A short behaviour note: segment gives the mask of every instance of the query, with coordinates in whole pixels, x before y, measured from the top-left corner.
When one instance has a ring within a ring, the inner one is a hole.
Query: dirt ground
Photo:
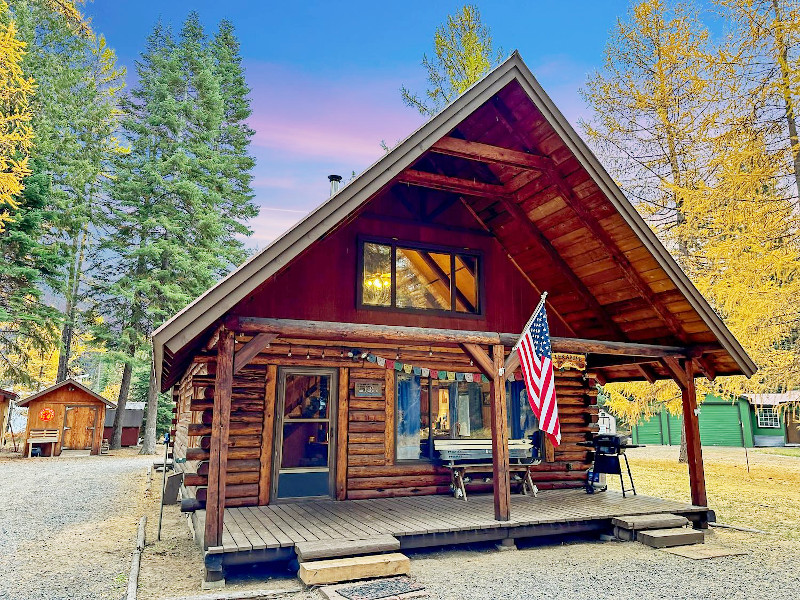
[[[771,599],[797,597],[798,577],[796,566],[800,560],[800,457],[779,455],[769,451],[749,450],[749,473],[743,448],[704,448],[708,499],[720,523],[748,527],[767,532],[763,534],[713,528],[707,535],[707,545],[743,551],[745,556],[696,561],[668,555],[637,544],[605,543],[580,540],[548,546],[521,544],[520,552],[498,554],[491,545],[411,553],[413,576],[430,588],[433,597],[517,597],[517,590],[502,587],[517,576],[530,574],[531,566],[544,560],[551,564],[550,579],[557,578],[560,570],[582,570],[574,579],[576,587],[585,579],[592,587],[629,561],[634,573],[641,568],[641,576],[628,575],[631,597],[693,597],[690,588],[698,577],[709,592],[706,597],[761,598],[753,580],[769,576]],[[153,495],[146,505],[148,516],[147,546],[142,562],[139,597],[144,600],[158,600],[201,593],[202,554],[192,538],[186,519],[175,506],[165,508],[161,542],[155,541],[159,500]],[[638,493],[690,502],[686,466],[677,463],[677,448],[651,447],[628,451]],[[226,590],[275,589],[300,589],[296,579],[289,572],[254,570],[228,574]],[[657,591],[647,573],[666,570],[674,562],[687,578],[682,592]],[[486,589],[460,589],[461,582],[470,582],[481,572]],[[320,598],[316,591],[299,592],[295,597]],[[560,598],[578,597],[562,587]],[[539,579],[536,583],[541,592],[550,583]],[[154,481],[153,488],[158,491],[159,481]]]

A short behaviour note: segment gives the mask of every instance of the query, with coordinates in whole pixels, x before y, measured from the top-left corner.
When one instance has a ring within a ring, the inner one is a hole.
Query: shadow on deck
[[[513,495],[511,505],[511,520],[505,522],[495,521],[492,495],[472,495],[467,502],[448,496],[423,496],[346,501],[320,500],[225,509],[223,546],[208,548],[207,555],[221,555],[223,565],[289,560],[295,557],[295,544],[304,541],[368,539],[388,534],[397,538],[404,549],[534,537],[610,531],[612,518],[616,516],[667,513],[679,514],[702,526],[707,520],[707,508],[640,495],[624,497],[614,490],[588,496],[582,489],[541,491],[537,497]],[[204,511],[195,513],[195,528],[198,533],[203,531]]]

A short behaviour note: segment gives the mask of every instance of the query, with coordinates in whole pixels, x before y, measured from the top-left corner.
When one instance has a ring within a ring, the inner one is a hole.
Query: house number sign
[[[363,381],[356,381],[354,393],[355,397],[383,397],[381,382]]]

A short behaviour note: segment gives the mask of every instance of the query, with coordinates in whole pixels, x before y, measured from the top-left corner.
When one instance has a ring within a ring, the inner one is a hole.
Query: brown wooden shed
[[[612,515],[678,511],[704,523],[707,508],[694,385],[695,375],[753,375],[756,366],[539,85],[516,53],[282,236],[158,329],[153,336],[156,374],[162,390],[173,389],[176,467],[185,471],[185,493],[203,508],[193,516],[210,578],[220,577],[221,565],[291,557],[296,543],[390,533],[405,547],[594,530],[609,525]],[[609,494],[590,496],[581,491],[592,459],[585,444],[598,429],[597,382],[673,379],[682,389],[693,505]],[[581,355],[555,374],[563,443],[544,448],[543,460],[526,471],[542,492],[537,499],[510,494],[509,437],[524,438],[535,425],[526,410],[515,374],[519,363],[512,349],[542,292],[546,291],[553,351]],[[452,498],[450,473],[437,458],[436,440],[491,440],[492,473],[473,482],[478,494],[467,503]]]
[[[114,408],[115,404],[72,379],[67,379],[20,401],[19,406],[28,408],[27,426],[25,434],[23,456],[30,457],[31,439],[44,431],[57,431],[57,442],[37,444],[42,446],[42,454],[58,456],[62,450],[88,450],[95,455],[100,453],[106,408]]]
[[[0,389],[0,446],[5,442],[5,436],[11,414],[11,402],[18,398],[17,394],[8,390]]]

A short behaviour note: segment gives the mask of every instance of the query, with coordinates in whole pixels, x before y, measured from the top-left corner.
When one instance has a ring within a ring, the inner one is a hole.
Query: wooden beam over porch
[[[232,317],[227,324],[233,330],[246,334],[273,333],[285,337],[294,337],[314,339],[333,339],[352,342],[365,341],[380,341],[396,343],[444,344],[470,344],[486,346],[501,344],[507,347],[513,346],[519,338],[519,334],[449,329],[428,328],[320,321],[250,317]],[[561,352],[619,355],[661,358],[666,357],[683,358],[698,351],[690,347],[670,346],[573,338],[551,337],[552,351]]]

